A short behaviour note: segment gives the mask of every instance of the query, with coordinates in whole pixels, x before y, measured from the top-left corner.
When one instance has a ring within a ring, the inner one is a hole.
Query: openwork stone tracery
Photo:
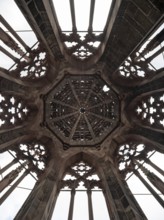
[[[0,46],[0,50],[10,59],[14,61],[14,64],[9,67],[8,70],[5,68],[0,68],[0,70],[4,72],[4,73],[9,72],[11,75],[13,77],[24,80],[37,80],[46,76],[49,67],[49,63],[46,50],[45,50],[43,45],[39,44],[38,42],[36,43],[30,48],[19,36],[5,20],[0,14],[0,23],[2,26],[2,28],[0,28],[0,34],[1,32],[0,39],[3,46],[4,47]],[[7,32],[5,31],[7,28]]]
[[[136,115],[138,119],[142,121],[144,125],[152,126],[156,128],[161,128],[161,130],[164,126],[164,94],[163,92],[159,92],[149,95],[145,96],[139,101],[137,103]]]
[[[62,45],[62,51],[66,56],[70,60],[74,61],[78,63],[85,61],[93,62],[98,59],[101,55],[103,50],[109,36],[110,28],[108,28],[108,23],[112,23],[115,18],[115,14],[117,10],[120,3],[119,1],[113,1],[113,0],[103,3],[103,7],[105,4],[105,8],[100,7],[100,2],[96,0],[92,0],[88,2],[82,2],[66,1],[65,3],[67,10],[71,12],[66,15],[69,24],[67,25],[66,29],[63,23],[62,18],[60,18],[62,9],[55,0],[52,0],[53,6],[54,7],[52,11],[54,17],[56,17],[55,24],[57,28],[57,35],[59,36],[58,40]],[[81,7],[81,14],[78,18],[77,13],[77,7]],[[101,23],[100,21],[98,12],[103,11],[101,18]],[[97,20],[100,25],[97,25],[93,20]],[[113,19],[111,19],[111,14],[113,14]],[[85,21],[82,21],[83,16]]]
[[[129,119],[133,121],[133,123],[144,126],[145,127],[149,127],[155,129],[157,129],[163,131],[164,125],[164,92],[162,91],[157,91],[153,92],[145,93],[144,95],[138,96],[129,104],[128,109],[128,113],[127,117],[129,117]]]
[[[11,73],[12,75],[22,79],[29,80],[34,80],[42,78],[46,76],[48,70],[48,66],[47,55],[45,51],[41,47],[41,45],[37,45],[37,48],[30,51],[28,58],[28,62],[23,62],[19,63],[11,68]],[[19,76],[18,74],[19,71]]]
[[[133,78],[139,79],[152,76],[154,74],[155,70],[151,65],[146,63],[142,60],[138,62],[137,62],[133,56],[129,57],[127,59],[119,69],[120,76],[121,76],[128,79],[135,79]]]
[[[117,154],[116,163],[118,163],[120,174],[125,177],[129,173],[135,174],[140,180],[147,188],[161,205],[163,208],[164,206],[164,202],[161,198],[156,191],[156,190],[162,193],[163,195],[164,189],[164,182],[157,176],[160,174],[164,176],[164,173],[162,169],[156,165],[149,159],[148,154],[149,153],[153,154],[155,152],[153,147],[148,146],[142,143],[139,143],[135,141],[133,142],[124,144],[119,146]],[[158,173],[160,173],[158,175],[153,172],[152,168]],[[152,187],[152,184],[156,189],[155,191]]]
[[[20,159],[28,160],[31,165],[31,171],[36,172],[38,174],[45,170],[46,165],[48,161],[48,157],[49,157],[47,150],[44,145],[40,144],[42,143],[32,142],[34,143],[22,143],[18,146],[15,146],[15,151]]]
[[[12,94],[8,93],[0,93],[0,127],[4,127],[13,126],[19,125],[24,122],[27,117],[29,113],[29,108],[27,107],[25,102],[21,97],[17,96],[13,96]]]
[[[95,188],[96,187],[101,188],[101,182],[98,176],[97,176],[95,168],[94,168],[90,166],[86,163],[82,161],[80,161],[80,162],[73,165],[66,170],[66,173],[61,183],[61,188],[63,188],[67,187],[70,189],[75,189],[82,185],[83,186],[87,189],[89,189],[90,190]]]
[[[145,24],[144,31],[136,29],[141,25],[139,19],[135,18],[137,25],[131,23],[132,18],[128,20],[131,12],[129,8],[134,7],[138,4],[137,12],[143,10],[137,1],[122,1],[120,13],[114,25],[106,51],[101,59],[102,63],[100,70],[102,77],[93,74],[93,65],[92,58],[97,61],[101,54],[101,43],[105,47],[108,36],[104,35],[108,29],[108,22],[104,32],[97,34],[92,30],[92,21],[95,1],[91,0],[90,21],[89,28],[85,35],[79,34],[74,21],[72,32],[66,34],[58,28],[59,34],[51,23],[53,16],[49,15],[49,1],[21,0],[15,0],[30,21],[40,42],[36,47],[29,48],[20,38],[16,32],[0,17],[0,22],[3,24],[0,37],[5,47],[0,47],[2,53],[15,63],[11,69],[0,68],[1,79],[5,82],[0,96],[0,133],[0,151],[4,152],[9,150],[16,153],[16,158],[0,169],[0,174],[9,171],[0,182],[0,187],[2,191],[11,184],[10,188],[0,199],[0,205],[4,202],[10,194],[29,173],[36,173],[38,178],[37,183],[15,219],[46,219],[50,220],[60,188],[68,187],[71,192],[71,199],[68,219],[72,220],[74,194],[77,188],[83,186],[88,193],[89,219],[93,220],[91,193],[95,187],[102,188],[107,203],[110,219],[131,219],[135,220],[146,219],[125,182],[126,174],[131,173],[141,180],[163,208],[164,203],[158,193],[164,193],[163,181],[150,168],[154,169],[164,177],[164,171],[148,158],[148,153],[157,151],[164,152],[163,130],[164,122],[163,113],[164,103],[162,83],[163,79],[163,67],[155,67],[152,63],[157,56],[163,54],[163,31],[159,31],[156,35],[151,38],[143,49],[140,45],[132,54],[126,53],[127,42],[120,41],[119,35],[123,38],[121,34],[125,33],[124,15],[133,28],[133,36],[139,32],[143,37],[158,20],[153,17],[160,17],[161,13],[157,10],[155,1],[147,1],[145,10],[152,10],[146,14],[152,26],[148,29]],[[95,169],[83,161],[73,164],[68,168],[64,167],[67,159],[71,165],[72,154],[78,157],[75,153],[87,154],[87,161],[93,161],[101,171],[101,181],[95,174]],[[115,72],[108,71],[107,65],[118,66],[110,57],[112,45],[122,54],[128,58],[121,66],[122,61],[119,56],[113,55],[120,63],[121,67]],[[31,135],[36,135],[38,139],[44,135],[51,140],[51,149],[53,153],[49,153],[48,142],[40,142],[31,140]],[[59,83],[55,80],[61,79],[60,72],[65,64],[69,68],[70,75],[65,75]],[[32,104],[39,110],[34,121],[29,116]],[[134,37],[128,46],[132,49],[140,42]],[[55,38],[59,38],[66,47],[64,52]],[[30,93],[31,103],[25,100],[26,93]],[[69,146],[71,148],[64,152],[62,146]],[[119,141],[126,139],[126,135],[130,135],[130,141]],[[137,142],[132,138],[134,134],[138,134]],[[78,75],[80,69],[87,69],[87,71],[81,71],[83,75]],[[73,1],[69,1],[72,6],[71,14],[73,15]],[[118,36],[115,32],[119,26],[120,31]],[[149,15],[154,12],[156,16],[149,18]],[[49,61],[49,54],[52,58],[52,66]],[[73,72],[77,71],[77,75],[71,75],[72,68]],[[95,151],[94,147],[99,147],[100,151]],[[74,58],[69,61],[68,56]],[[51,80],[47,77],[51,73]],[[109,78],[108,82],[102,80]],[[153,184],[157,191],[150,185]],[[120,29],[120,21],[123,22]],[[42,78],[43,83],[39,83]],[[48,81],[44,84],[44,79]],[[117,89],[117,93],[112,88]],[[12,91],[3,91],[7,89]],[[120,145],[116,143],[124,143]]]
[[[97,34],[91,33],[86,33],[80,34],[83,36],[79,36],[81,35],[77,33],[68,33],[66,34],[62,33],[62,39],[65,44],[67,48],[67,53],[71,55],[73,57],[80,60],[85,60],[96,54],[97,51],[100,44],[104,37],[104,34],[102,33]]]
[[[163,71],[163,65],[160,65],[163,63],[162,59],[164,51],[164,47],[163,43],[164,39],[164,29],[163,22],[161,22],[161,24],[155,33],[151,34],[147,40],[141,45],[131,54],[127,58],[119,68],[118,72],[113,76],[116,80],[115,76],[117,76],[117,79],[121,79],[124,81],[119,81],[120,85],[122,82],[127,83],[129,86],[129,82],[132,82],[132,86],[133,85],[137,84],[137,82],[141,82],[144,80],[153,78],[157,72],[160,73]]]
[[[101,189],[102,187],[102,182],[96,173],[96,170],[85,162],[83,161],[79,161],[81,162],[77,162],[71,166],[66,169],[66,172],[64,177],[60,184],[60,188],[63,189],[68,188],[66,189],[70,189],[71,193],[70,205],[69,208],[68,219],[70,220],[73,218],[74,202],[76,194],[76,193],[79,189],[85,192],[86,191],[88,199],[88,211],[89,219],[93,219],[93,211],[92,198],[91,194],[93,193],[95,188],[97,189]]]
[[[46,99],[46,117],[47,127],[54,133],[63,141],[67,144],[71,146],[86,145],[93,145],[98,144],[105,138],[107,134],[111,133],[114,128],[118,125],[119,119],[119,101],[117,96],[113,90],[97,75],[91,76],[84,76],[74,76],[68,75],[61,81],[59,85],[52,90],[48,95]]]
[[[142,159],[142,156],[145,156],[145,145],[143,144],[127,143],[128,144],[121,145],[118,152],[117,158],[119,165],[119,169],[122,170],[127,170],[125,171],[132,169],[133,171],[133,161],[136,157],[137,160],[137,158]]]

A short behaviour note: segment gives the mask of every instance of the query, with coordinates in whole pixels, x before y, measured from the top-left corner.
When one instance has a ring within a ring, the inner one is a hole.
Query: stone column
[[[13,165],[18,161],[15,159],[11,161],[11,162],[1,169],[0,170],[0,174],[4,173],[5,171],[9,169],[12,165]]]
[[[21,165],[17,168],[14,170],[13,170],[3,178],[0,182],[0,192],[8,186],[9,186],[9,184],[13,182],[17,177],[22,170],[23,168],[27,163],[26,161],[25,163]]]
[[[120,219],[119,218],[119,217],[117,213],[116,208],[111,195],[109,190],[107,193],[106,190],[103,190],[103,193],[107,207],[110,218],[110,220]]]
[[[93,213],[92,199],[91,195],[92,193],[91,189],[88,189],[87,192],[88,200],[88,204],[89,216],[89,220],[94,220]]]
[[[45,172],[38,181],[35,185],[33,189],[28,197],[20,210],[14,219],[17,220],[27,219],[38,220],[50,220],[52,216],[54,208],[59,192],[58,188],[59,180],[62,180],[61,179],[63,172],[60,158],[55,158],[51,159],[47,167]]]
[[[150,165],[157,171],[162,175],[164,176],[164,171],[161,169],[149,159],[147,158],[146,157],[145,162]]]
[[[152,172],[150,172],[147,168],[142,165],[144,164],[141,164],[137,161],[135,159],[135,162],[146,176],[149,181],[163,194],[164,194],[164,182],[157,176]]]
[[[150,41],[146,46],[141,53],[141,56],[144,56],[148,53],[152,51],[156,48],[163,42],[164,38],[163,35],[164,37],[164,30],[161,30],[154,38],[150,40]],[[149,62],[153,59],[154,59],[154,56],[156,57],[160,54],[158,53],[163,53],[159,51],[164,48],[161,48],[156,51],[158,52],[155,52],[155,56],[154,54],[152,55],[147,59]]]
[[[19,178],[9,189],[0,199],[0,206],[2,204],[13,191],[25,177],[28,173],[28,171],[25,171]]]
[[[76,192],[74,188],[71,190],[71,196],[69,209],[68,220],[72,220],[73,218],[74,202],[75,194]]]
[[[131,192],[128,186],[125,181],[121,179],[120,175],[118,173],[117,169],[115,169],[113,165],[109,163],[107,164],[106,162],[106,168],[104,168],[105,178],[105,192],[104,194],[106,198],[107,205],[109,212],[110,219],[115,220],[115,219],[119,220],[126,219],[145,220],[147,219],[137,202]]]

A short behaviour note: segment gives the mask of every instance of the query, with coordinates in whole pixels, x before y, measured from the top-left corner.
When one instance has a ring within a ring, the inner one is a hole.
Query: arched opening
[[[102,187],[102,182],[97,174],[96,168],[93,167],[83,160],[74,163],[70,166],[66,168],[64,176],[60,183],[60,192],[58,200],[56,204],[52,218],[54,220],[58,218],[63,219],[75,220],[77,219],[81,220],[85,218],[87,220],[100,219],[109,220],[109,216],[106,205]],[[64,205],[62,213],[61,210],[61,204]],[[96,210],[99,210],[97,214]]]

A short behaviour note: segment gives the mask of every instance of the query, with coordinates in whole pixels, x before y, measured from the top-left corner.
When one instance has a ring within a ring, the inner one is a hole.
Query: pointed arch
[[[162,89],[160,90],[158,90],[150,92],[140,95],[133,99],[133,100],[129,105],[126,110],[126,116],[128,117],[129,121],[131,121],[135,124],[140,125],[147,128],[158,131],[163,132],[164,124],[164,90]]]

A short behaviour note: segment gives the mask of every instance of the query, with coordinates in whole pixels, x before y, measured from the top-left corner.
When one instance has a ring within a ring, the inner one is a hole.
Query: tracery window
[[[133,170],[133,166],[134,164],[133,160],[136,159],[142,159],[142,156],[144,156],[146,155],[146,151],[145,146],[144,144],[128,143],[126,144],[124,144],[119,147],[118,156],[117,158],[119,166],[119,170],[124,171],[129,171],[129,172]],[[144,155],[143,154],[144,152]]]
[[[20,160],[14,156],[16,154],[12,151],[9,151],[4,153],[5,155],[6,161],[8,164],[3,165],[2,159],[1,162],[1,167],[0,172],[1,176],[0,183],[0,193],[1,191],[0,204],[3,205],[7,202],[8,197],[10,202],[10,196],[12,196],[12,193],[16,191],[17,191],[17,187],[20,188],[18,187],[24,183],[21,183],[25,181],[25,185],[24,186],[28,187],[28,185],[31,186],[29,185],[33,186],[34,183],[37,179],[35,176],[30,174],[30,170],[29,168],[30,166],[28,161],[24,159]],[[11,157],[8,161],[8,157],[6,156],[7,152],[9,154],[10,152],[10,157]],[[33,182],[33,184],[27,184],[27,181]],[[17,205],[17,203],[16,198],[19,198],[18,195],[15,197],[15,201]],[[2,157],[1,160],[3,157],[2,155]],[[32,177],[32,181],[31,179]]]
[[[157,93],[145,96],[139,101],[137,102],[136,115],[139,120],[145,125],[147,125],[151,127],[163,129],[164,127],[164,94],[163,92],[159,92]]]
[[[133,141],[135,142],[131,142],[123,144],[118,147],[117,158],[116,160],[120,171],[120,174],[124,176],[127,181],[131,176],[135,175],[135,178],[138,178],[144,186],[145,186],[149,193],[151,193],[159,204],[163,207],[164,207],[164,203],[163,199],[160,195],[159,193],[164,193],[164,173],[161,167],[157,166],[151,159],[152,155],[156,153],[156,152],[153,147],[151,147],[142,143],[137,142]]]
[[[134,79],[141,80],[145,78],[152,77],[153,77],[156,72],[160,72],[161,69],[162,71],[164,60],[164,24],[162,23],[158,29],[138,48],[130,55],[120,67],[119,70],[119,75],[124,78],[134,80]]]
[[[32,141],[29,143],[23,142],[19,144],[16,144],[12,146],[4,153],[0,154],[1,161],[0,168],[0,176],[1,174],[0,183],[0,193],[1,191],[0,204],[2,205],[14,190],[23,186],[22,189],[31,190],[34,184],[38,179],[44,172],[46,168],[48,162],[49,152],[48,147],[41,143],[41,142],[36,141]],[[5,154],[5,158],[7,159],[4,164],[2,160],[4,158],[3,154]]]
[[[30,109],[27,106],[24,100],[18,96],[13,95],[9,93],[0,93],[0,128],[2,128],[6,127],[19,125],[23,123],[29,114]]]
[[[15,148],[13,148],[16,153],[18,158],[21,159],[26,159],[30,161],[31,165],[31,171],[36,172],[38,174],[42,173],[45,169],[46,165],[48,161],[48,153],[45,147],[45,146],[40,143],[35,142],[32,142],[28,143],[22,143],[18,146],[15,146]]]
[[[18,77],[22,79],[29,80],[34,80],[42,78],[46,76],[48,70],[48,66],[47,55],[43,48],[41,48],[41,46],[37,44],[33,49],[29,55],[29,59],[28,62],[25,62],[17,63],[10,68],[10,71],[13,76]]]
[[[112,90],[107,83],[98,77],[98,84],[93,77],[84,75],[69,79],[64,86],[59,88],[55,92],[50,98],[47,103],[51,110],[47,115],[52,126],[58,127],[56,133],[61,132],[61,140],[56,141],[58,138],[44,130],[47,124],[39,122],[41,113],[37,119],[38,125],[33,127],[33,122],[25,129],[21,133],[18,129],[17,135],[12,136],[10,131],[5,133],[5,137],[11,135],[13,138],[6,139],[1,135],[1,141],[0,150],[8,150],[10,142],[13,142],[9,152],[13,154],[16,158],[1,167],[0,172],[1,176],[0,185],[0,190],[2,190],[2,196],[0,200],[1,205],[11,192],[17,188],[22,180],[29,176],[34,177],[39,187],[34,189],[33,199],[39,201],[39,209],[50,202],[51,198],[47,196],[47,190],[51,184],[57,188],[58,184],[58,170],[61,175],[57,162],[49,174],[46,169],[49,159],[49,154],[47,148],[43,144],[36,141],[30,141],[29,137],[27,141],[23,141],[19,144],[14,144],[18,139],[22,140],[26,134],[33,133],[33,128],[38,137],[46,133],[53,142],[52,147],[55,153],[52,156],[55,162],[58,158],[65,162],[65,155],[69,157],[69,152],[77,151],[81,153],[86,150],[90,155],[95,154],[99,160],[104,160],[103,165],[109,165],[110,170],[112,145],[110,141],[117,138],[117,131],[111,139],[108,136],[111,128],[116,125],[115,120],[123,120],[119,116],[123,109],[118,109],[120,100],[113,94],[112,96]],[[99,54],[102,41],[105,48],[105,40],[109,38],[105,35],[110,17],[112,1],[93,0],[87,1],[70,0],[70,1],[65,0],[65,5],[70,8],[69,23],[65,22],[67,14],[62,15],[67,28],[62,28],[62,24],[59,19],[60,15],[57,14],[59,25],[60,38],[67,49],[67,54],[80,61],[86,61],[92,58],[93,55]],[[0,18],[2,28],[0,32],[1,45],[0,49],[6,59],[6,57],[13,61],[12,65],[0,69],[2,79],[10,81],[11,85],[15,83],[20,86],[22,91],[26,92],[26,87],[34,97],[34,101],[40,109],[40,113],[43,111],[40,98],[45,87],[38,89],[39,88],[37,79],[46,78],[49,68],[48,53],[52,50],[46,51],[39,42],[33,47],[27,46],[13,30]],[[155,152],[142,142],[128,142],[121,145],[116,158],[120,173],[124,177],[130,173],[138,177],[162,206],[164,206],[160,193],[164,193],[163,182],[164,171],[148,157]],[[78,204],[81,204],[82,197],[78,197],[78,193],[84,192],[85,196],[84,203],[88,204],[86,209],[87,219],[88,215],[92,217],[99,210],[94,219],[100,214],[105,214],[99,204],[94,207],[94,197],[98,190],[103,198],[102,185],[100,177],[96,174],[96,170],[90,165],[83,161],[74,164],[67,169],[65,175],[59,185],[60,194],[66,191],[71,194],[69,206],[67,215],[65,219],[69,216],[69,220],[72,218],[77,219],[75,216],[78,211]],[[156,57],[163,62],[163,27],[153,35],[147,45],[145,44],[131,54],[120,68],[119,73],[125,79],[143,79],[153,76],[162,70],[163,65],[157,66]],[[4,129],[10,127],[15,128],[23,126],[30,113],[30,106],[17,95],[1,92],[0,97],[0,128]],[[142,95],[137,101],[133,111],[139,123],[154,128],[160,129],[164,127],[163,108],[164,103],[163,93],[159,93],[146,96]],[[44,26],[48,20],[48,13],[42,9],[49,1],[22,0],[17,1],[27,9],[27,18],[28,16],[28,10],[33,21],[38,20],[34,26],[44,35]],[[122,212],[127,205],[125,196],[133,197],[130,193],[126,195],[118,186],[113,188],[113,194],[116,200],[116,212]],[[108,141],[102,146],[109,148],[109,155],[100,150],[90,149],[86,141],[97,138],[98,142],[103,135],[102,141],[108,137]],[[63,137],[77,140],[80,147],[76,150],[77,144],[69,144],[76,148],[67,151],[63,151],[62,146]],[[54,56],[54,62],[54,69],[60,70],[65,63],[60,61],[61,57]],[[43,39],[49,43],[47,48],[51,49],[52,38],[53,32],[47,32],[48,27],[45,31],[47,35]],[[118,178],[121,183],[122,180],[116,174],[117,170],[109,178],[112,187],[112,177]],[[122,97],[127,92],[116,86],[118,90],[123,91],[123,95],[119,92],[119,97],[123,102]],[[130,125],[125,123],[118,124],[125,130]],[[36,91],[31,84],[27,83],[28,80],[35,81]],[[47,184],[40,178],[43,173],[47,179]],[[110,218],[107,212],[107,217],[99,216],[97,220]],[[84,13],[81,9],[83,4],[88,5]],[[161,175],[160,177],[153,171],[148,168],[152,167]],[[105,7],[102,9],[104,13],[100,18],[100,6]],[[123,206],[120,206],[117,196],[123,201]],[[54,7],[57,13],[57,5],[56,0],[54,0]],[[50,89],[54,82],[48,79]],[[128,2],[128,7],[132,1],[119,1],[123,3]],[[80,22],[85,20],[85,28]],[[56,52],[57,41],[55,42],[54,51]],[[26,204],[26,208],[30,208],[30,203]],[[62,13],[68,10],[63,10],[63,0],[62,3]],[[121,8],[122,14],[126,8]],[[126,185],[121,187],[126,191]],[[60,207],[60,213],[63,206],[63,202]],[[131,128],[133,125],[129,119]],[[124,139],[124,131],[121,134]],[[76,109],[77,114],[72,111]],[[88,149],[84,150],[82,145]],[[14,200],[18,195],[16,192]],[[43,15],[43,19],[38,18]],[[38,38],[42,42],[42,37]],[[41,188],[43,184],[46,188]],[[51,212],[46,210],[46,214]],[[108,83],[112,86],[113,82]],[[45,204],[45,196],[47,199]],[[100,200],[99,196],[96,200]],[[73,200],[75,203],[73,207]]]
[[[81,183],[88,189],[92,189],[95,187],[100,187],[101,189],[101,182],[99,178],[95,172],[96,172],[94,168],[90,166],[86,163],[82,161],[76,164],[75,164],[69,168],[66,172],[66,174],[64,178],[61,183],[61,187],[63,188],[67,186],[68,187],[72,189],[74,189],[78,187]],[[71,177],[70,175],[71,173]]]
[[[26,80],[34,80],[42,78],[46,76],[48,69],[47,53],[43,47],[38,43],[37,44],[35,39],[35,44],[30,48],[25,42],[18,34],[7,22],[1,15],[0,17],[0,22],[1,26],[0,31],[1,35],[0,36],[0,41],[1,61],[0,65],[1,67],[0,71],[1,70],[5,73],[9,71],[12,77],[21,78],[19,79]]]
[[[70,199],[69,205],[66,205],[69,207],[68,214],[68,218],[69,220],[78,218],[77,217],[77,211],[80,207],[81,210],[78,210],[83,213],[83,217],[85,217],[85,219],[93,219],[97,220],[98,219],[95,215],[95,208],[98,208],[95,200],[96,196],[97,193],[102,194],[102,183],[96,172],[95,168],[94,168],[83,161],[81,161],[74,164],[67,169],[65,174],[61,182],[60,187],[61,190],[60,193],[66,193],[70,192],[71,194],[69,199]],[[99,198],[103,205],[101,206],[104,213],[100,213],[104,216],[98,217],[101,218],[109,219],[109,216],[108,216],[104,198],[100,195]],[[55,218],[55,212],[58,212],[58,204],[56,204],[57,207],[55,208],[53,217],[54,216]],[[80,206],[80,202],[79,198],[83,200],[83,205],[81,204]],[[60,199],[60,194],[59,196],[59,201]],[[88,208],[87,206],[86,204],[88,204]],[[65,218],[67,218],[66,215]]]
[[[64,17],[63,14],[63,2],[56,0],[52,0],[55,11],[55,15],[58,20],[58,28],[60,32],[61,39],[67,49],[67,53],[77,59],[81,60],[85,60],[96,54],[97,50],[104,39],[106,35],[106,24],[109,19],[110,12],[112,5],[113,1],[99,0],[93,1],[95,0],[91,0],[81,1],[75,0],[70,1],[66,0],[64,2],[65,11],[64,9]],[[67,19],[67,24],[65,23],[65,19]],[[101,17],[98,15],[101,13]]]

